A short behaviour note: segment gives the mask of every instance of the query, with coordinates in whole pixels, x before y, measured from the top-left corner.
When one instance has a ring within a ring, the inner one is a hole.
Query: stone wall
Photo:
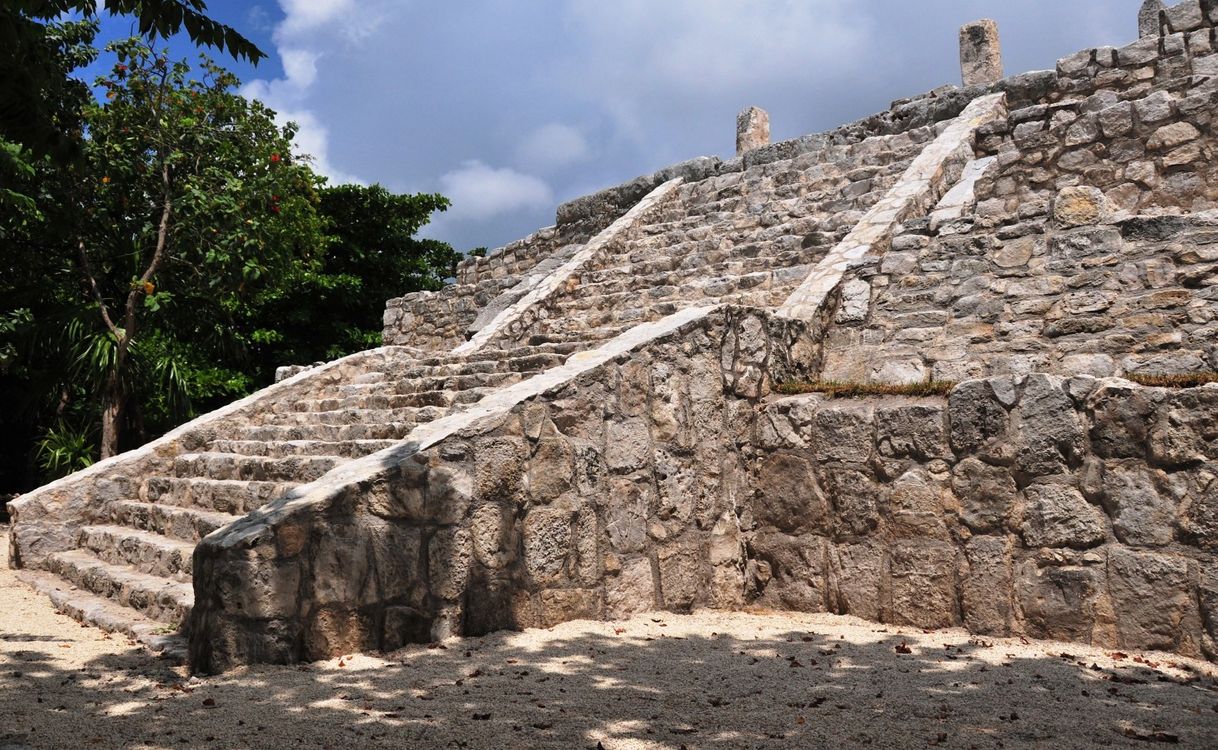
[[[858,301],[840,304],[835,324],[827,334],[824,379],[905,383],[924,379],[955,380],[1001,373],[1052,372],[1064,374],[1180,373],[1218,369],[1218,213],[1183,216],[1132,217],[1109,224],[1068,228],[1052,221],[1019,222],[988,231],[936,234],[923,223],[907,227],[887,256],[855,270],[842,291]]]
[[[268,505],[200,543],[194,558],[195,605],[190,626],[193,667],[210,672],[243,663],[317,659],[361,649],[386,649],[455,634],[475,635],[495,629],[550,625],[571,618],[619,616],[653,608],[732,607],[743,602],[743,568],[735,514],[739,460],[732,435],[776,378],[805,376],[817,353],[803,324],[729,308],[711,313],[502,412],[489,412],[432,445],[421,444],[355,464],[374,462],[371,473],[336,477],[333,492],[312,491]]]
[[[977,184],[978,212],[983,217],[1009,216],[1046,206],[1056,191],[1069,186],[1092,186],[1104,192],[1116,209],[1144,212],[1163,208],[1202,210],[1218,207],[1218,185],[1213,158],[1216,146],[1213,113],[1218,94],[1218,79],[1193,76],[1156,82],[1151,80],[1117,89],[1105,88],[1084,97],[1072,97],[1011,112],[1009,118],[987,125],[979,134],[979,154],[998,156],[997,168]],[[1144,68],[1153,76],[1154,65]],[[1218,56],[1204,59],[1218,63]]]
[[[1218,386],[1176,391],[1138,387],[1126,381],[1032,375],[965,382],[946,398],[834,400],[815,395],[773,400],[758,413],[746,447],[740,451],[750,477],[738,489],[748,601],[770,608],[857,615],[868,620],[929,628],[963,626],[973,633],[1076,641],[1109,648],[1154,649],[1218,658],[1218,410]]]

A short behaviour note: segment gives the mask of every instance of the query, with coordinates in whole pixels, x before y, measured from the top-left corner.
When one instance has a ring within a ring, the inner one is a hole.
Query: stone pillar
[[[736,149],[737,155],[768,145],[770,141],[770,129],[769,116],[767,112],[757,107],[749,107],[740,113],[737,118],[736,131]]]
[[[994,83],[1004,78],[1000,41],[996,22],[989,19],[983,19],[963,26],[960,31],[960,59],[963,82],[965,86]]]
[[[1139,38],[1159,36],[1160,31],[1160,14],[1164,7],[1162,0],[1145,0],[1139,10],[1138,17]]]

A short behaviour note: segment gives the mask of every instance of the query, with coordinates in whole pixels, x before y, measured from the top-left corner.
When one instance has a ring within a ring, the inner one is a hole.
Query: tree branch
[[[120,342],[120,347],[124,352],[134,332],[137,303],[145,293],[145,286],[157,272],[164,258],[167,245],[170,218],[172,213],[172,192],[170,168],[167,160],[162,160],[161,169],[162,174],[163,202],[161,218],[159,224],[156,245],[151,261],[133,289],[129,293],[125,307],[126,335],[125,340]]]
[[[121,337],[118,329],[111,317],[89,262],[83,239],[78,239],[78,248],[83,271],[89,284],[92,293],[98,305],[102,318],[108,329],[117,339]]]

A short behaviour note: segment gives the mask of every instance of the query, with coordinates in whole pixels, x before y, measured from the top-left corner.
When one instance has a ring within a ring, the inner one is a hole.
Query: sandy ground
[[[0,750],[35,748],[530,748],[673,749],[683,748],[898,747],[994,748],[1143,747],[1172,743],[1195,748],[1218,748],[1218,671],[1211,665],[1162,654],[1108,653],[1075,645],[972,638],[962,631],[920,631],[880,626],[845,617],[704,613],[688,616],[654,613],[615,623],[574,622],[559,627],[416,647],[388,655],[355,655],[303,667],[248,668],[217,677],[193,679],[119,636],[109,636],[56,613],[46,599],[28,590],[0,565]]]

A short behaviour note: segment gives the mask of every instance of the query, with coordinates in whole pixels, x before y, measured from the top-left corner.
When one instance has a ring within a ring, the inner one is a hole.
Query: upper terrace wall
[[[1218,95],[1218,55],[1212,54],[1210,22],[1178,8],[1165,13],[1164,35],[1146,37],[1124,48],[1089,50],[1062,60],[1054,87],[1037,103],[1011,109],[1008,116],[979,129],[978,156],[994,156],[994,165],[976,182],[975,209],[958,219],[908,222],[885,257],[869,259],[851,271],[842,285],[836,323],[827,334],[824,378],[902,382],[932,377],[953,380],[1004,373],[1051,372],[1066,374],[1174,373],[1218,369],[1218,193],[1218,137],[1214,117]]]

